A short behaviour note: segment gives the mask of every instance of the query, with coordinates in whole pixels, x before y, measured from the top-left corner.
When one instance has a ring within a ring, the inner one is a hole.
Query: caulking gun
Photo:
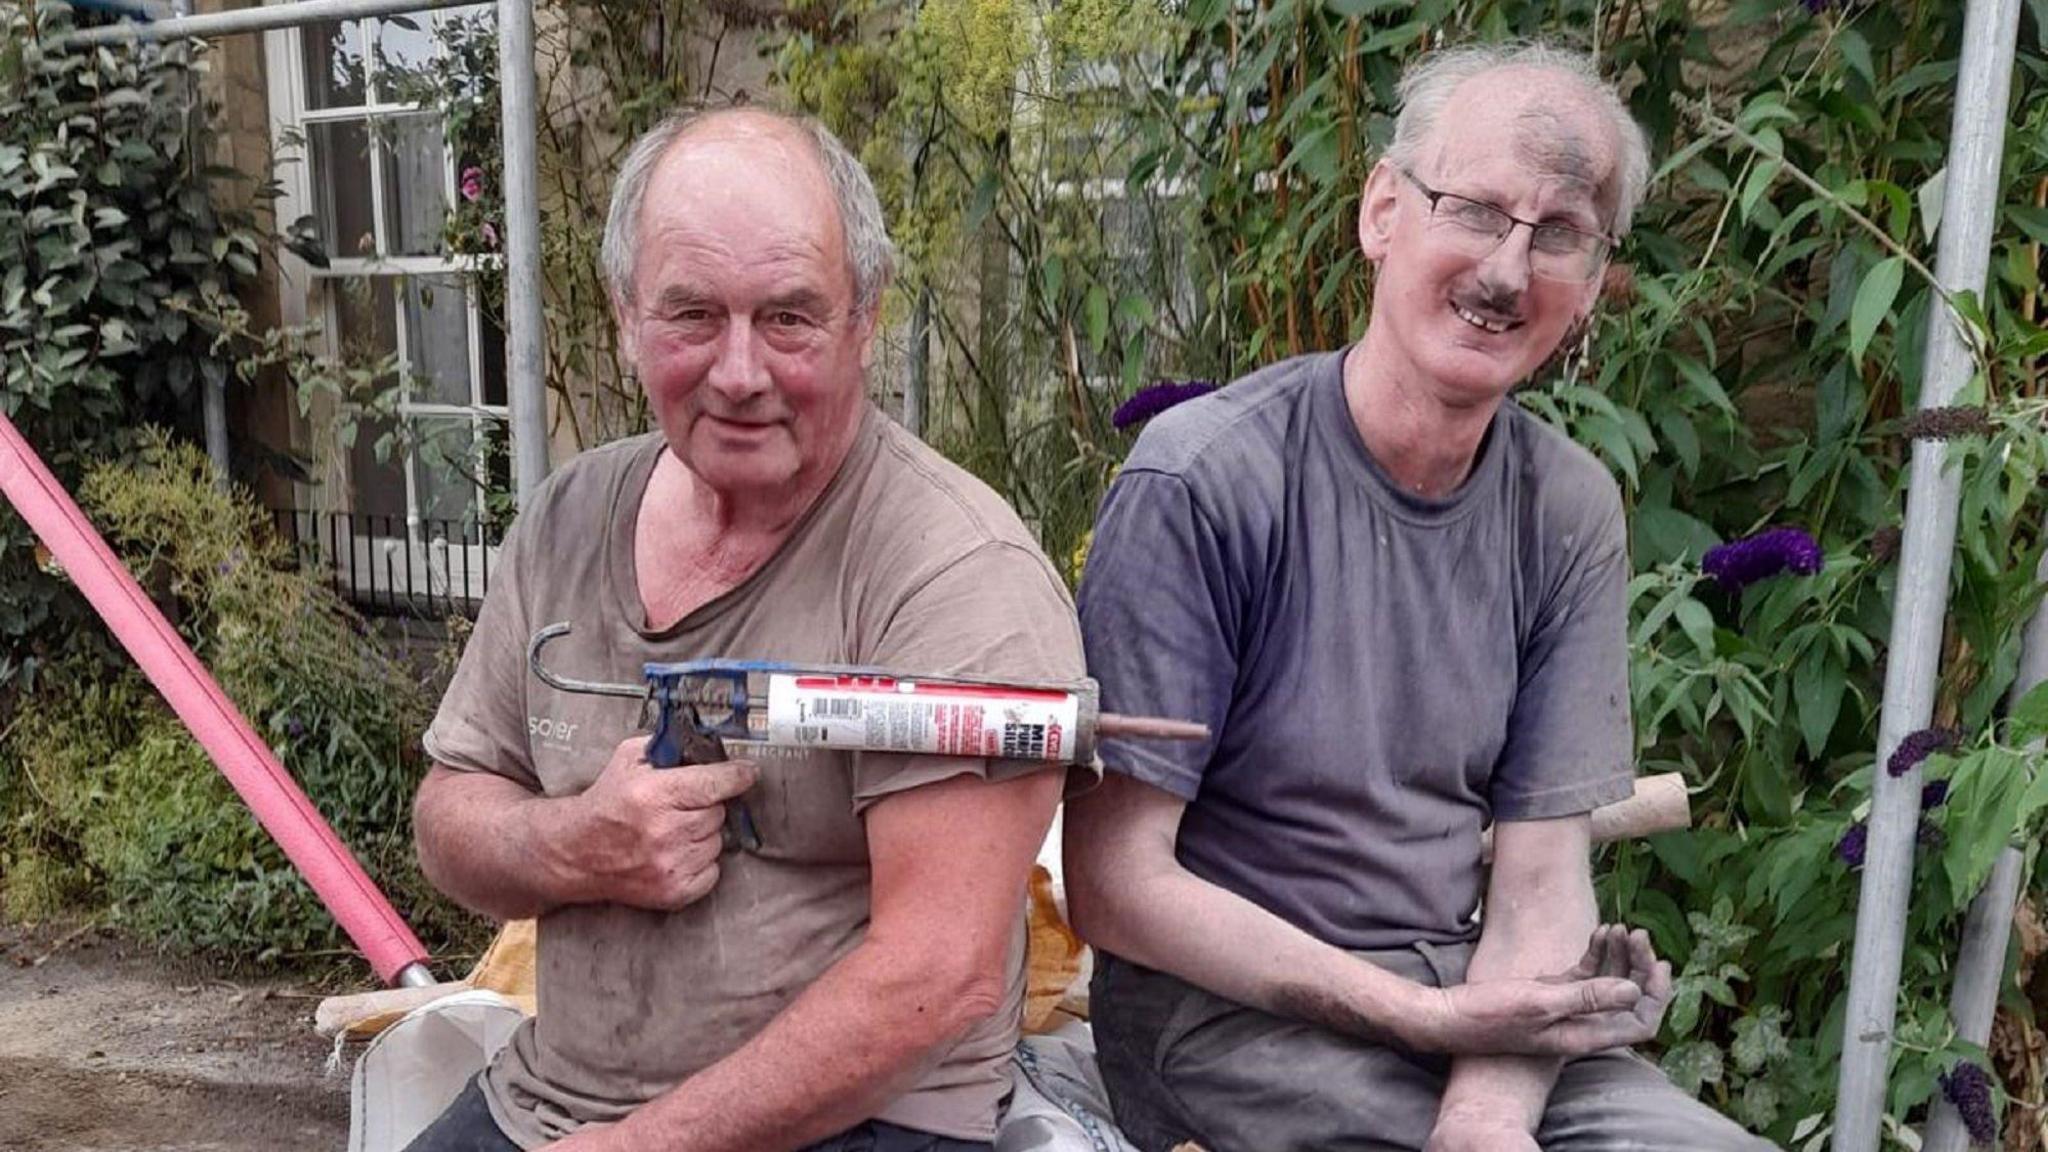
[[[560,691],[642,699],[642,726],[652,713],[653,731],[646,750],[649,763],[656,768],[726,760],[725,739],[807,750],[885,752],[1033,760],[1065,764],[1092,762],[1099,739],[1106,736],[1200,741],[1209,734],[1204,724],[1100,712],[1098,687],[1091,678],[1069,683],[1026,683],[952,676],[929,676],[873,667],[720,659],[644,664],[644,684],[593,682],[560,676],[542,665],[542,647],[572,629],[566,622],[540,628],[529,645],[529,666],[539,679]],[[761,842],[744,803],[728,804],[727,845],[754,850]]]

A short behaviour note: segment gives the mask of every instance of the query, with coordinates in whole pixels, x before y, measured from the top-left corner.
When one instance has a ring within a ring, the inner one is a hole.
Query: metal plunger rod
[[[1205,740],[1209,734],[1208,726],[1202,724],[1157,717],[1102,713],[1097,716],[1096,733],[1099,738],[1122,737],[1187,741]]]

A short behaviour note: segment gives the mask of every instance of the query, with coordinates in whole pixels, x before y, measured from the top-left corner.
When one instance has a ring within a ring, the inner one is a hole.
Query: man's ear
[[[633,308],[615,292],[608,293],[618,340],[618,353],[620,359],[630,372],[637,370],[637,325],[633,323]]]
[[[880,325],[880,314],[889,282],[885,281],[877,287],[873,303],[853,317],[856,328],[856,337],[860,350],[860,362],[864,371],[871,369]]]
[[[1358,236],[1361,252],[1370,261],[1377,263],[1385,257],[1390,246],[1399,205],[1400,175],[1391,162],[1383,160],[1375,165],[1363,188],[1358,219]]]

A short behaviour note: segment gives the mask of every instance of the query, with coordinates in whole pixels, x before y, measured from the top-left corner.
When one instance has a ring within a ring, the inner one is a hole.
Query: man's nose
[[[1527,289],[1531,274],[1530,264],[1533,230],[1517,221],[1510,226],[1510,230],[1479,265],[1479,279],[1490,291],[1516,297]]]
[[[727,325],[706,381],[709,386],[731,402],[740,403],[769,388],[770,383],[759,345],[760,335],[749,317],[738,316]]]

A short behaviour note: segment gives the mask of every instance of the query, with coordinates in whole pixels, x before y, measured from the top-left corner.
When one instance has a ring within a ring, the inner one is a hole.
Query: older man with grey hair
[[[1022,1012],[1025,880],[1062,790],[1062,776],[1024,762],[793,750],[736,742],[727,761],[651,769],[632,701],[563,693],[530,675],[524,652],[535,629],[560,620],[575,625],[549,657],[587,677],[637,681],[644,663],[723,657],[901,668],[1036,681],[1073,680],[1083,671],[1071,600],[1016,515],[991,491],[882,417],[863,388],[891,256],[874,191],[857,162],[818,124],[752,109],[670,119],[635,145],[618,179],[602,249],[624,356],[644,390],[659,431],[587,452],[557,473],[521,514],[461,664],[424,742],[435,764],[416,801],[418,849],[427,876],[461,903],[498,918],[538,917],[538,1013],[412,1148],[417,1152],[508,1149],[959,1152],[989,1147]],[[721,843],[726,803],[745,802],[760,844],[739,851]]]
[[[1441,51],[1404,77],[1395,140],[1362,189],[1358,242],[1376,269],[1370,327],[1352,348],[1278,364],[1156,418],[1139,439],[1101,509],[1080,597],[1086,652],[1105,707],[1205,721],[1213,737],[1199,746],[1105,742],[1105,785],[1070,805],[1065,826],[1068,897],[1077,929],[1100,950],[1092,997],[1098,1053],[1118,1122],[1143,1152],[1194,1141],[1211,1150],[1742,1150],[1762,1143],[1678,1090],[1627,1047],[1655,1036],[1672,981],[1643,932],[1599,923],[1590,875],[1588,811],[1632,791],[1624,593],[1629,574],[1620,493],[1603,466],[1509,397],[1588,322],[1610,254],[1648,182],[1645,136],[1587,58],[1523,44]],[[1481,829],[1494,827],[1491,879],[1482,871]]]

